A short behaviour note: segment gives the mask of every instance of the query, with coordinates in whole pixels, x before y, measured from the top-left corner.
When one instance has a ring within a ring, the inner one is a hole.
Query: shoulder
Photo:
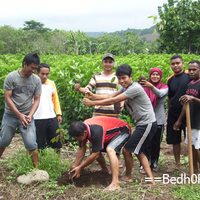
[[[102,76],[102,75],[101,71],[100,73],[97,73],[92,76],[94,77],[98,76]]]
[[[18,70],[14,70],[16,71],[13,71],[9,73],[8,74],[5,79],[4,82],[11,81],[17,80],[15,79],[19,77],[18,74],[19,76]]]
[[[16,76],[17,73],[18,75],[18,70],[15,70],[9,73],[8,74],[6,77],[9,77]]]
[[[32,80],[38,83],[41,83],[41,80],[37,75],[33,74],[31,76]]]
[[[49,84],[55,86],[55,85],[54,81],[50,80],[51,79],[47,79],[47,82],[46,80],[45,84]]]
[[[167,82],[173,78],[174,76],[174,74],[172,74],[169,78],[168,76]]]

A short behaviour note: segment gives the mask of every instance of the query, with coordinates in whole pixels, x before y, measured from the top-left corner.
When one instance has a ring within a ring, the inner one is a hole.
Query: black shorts
[[[56,133],[56,132],[59,128],[58,121],[57,122],[57,117],[54,118],[46,119],[35,120],[36,132],[37,139],[38,149],[43,149],[47,146],[49,146],[55,149],[56,148],[62,148],[62,144],[60,138],[59,138],[57,142],[52,142],[51,140],[57,136],[60,135],[60,132]]]
[[[180,144],[182,140],[181,137],[181,133],[183,130],[184,136],[185,138],[186,133],[185,129],[186,127],[185,118],[183,121],[180,127],[179,128],[180,130],[178,131],[173,129],[173,127],[178,118],[178,117],[173,115],[169,113],[168,114],[167,125],[166,132],[167,130],[167,135],[166,140],[167,144]]]
[[[115,150],[117,155],[119,155],[122,147],[123,147],[128,140],[130,136],[131,135],[127,132],[124,133],[122,130],[121,133],[117,134],[113,137],[109,143],[105,144],[104,145],[104,149],[100,152],[106,152],[106,148],[108,147]]]
[[[150,142],[157,130],[157,122],[155,122],[145,125],[141,125],[137,126],[133,133],[128,141],[125,146],[125,149],[131,152],[132,152],[137,155],[141,154],[146,149],[149,142]]]

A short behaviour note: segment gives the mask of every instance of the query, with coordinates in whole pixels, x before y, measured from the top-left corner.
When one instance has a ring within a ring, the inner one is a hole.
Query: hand
[[[154,87],[151,83],[145,80],[141,80],[140,83],[143,87],[147,87],[153,89]]]
[[[61,124],[62,123],[62,119],[61,115],[57,115],[58,124]]]
[[[84,98],[82,101],[82,102],[85,106],[89,106],[87,107],[93,106],[92,103],[94,101],[92,101],[88,99]]]
[[[30,116],[27,116],[23,114],[21,114],[17,117],[20,119],[21,123],[26,130],[27,126],[28,125],[29,125],[32,119],[32,116],[30,119]]]
[[[79,91],[80,87],[79,81],[78,80],[74,87],[75,90],[78,91]]]
[[[74,178],[79,178],[80,176],[80,175],[82,168],[79,166],[76,167],[70,171],[70,173],[74,172],[74,176],[73,174],[72,178],[76,177]]]
[[[187,95],[183,95],[185,96],[181,96],[179,100],[182,105],[193,100],[193,96]]]
[[[182,123],[178,121],[177,120],[173,126],[173,129],[177,131],[181,130],[179,128],[181,124]]]
[[[88,90],[88,91],[85,92],[85,96],[86,98],[91,99],[93,98],[93,93],[92,92]]]

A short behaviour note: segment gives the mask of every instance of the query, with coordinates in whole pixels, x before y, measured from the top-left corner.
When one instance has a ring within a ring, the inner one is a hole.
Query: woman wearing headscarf
[[[162,76],[162,72],[160,68],[154,68],[150,70],[149,79],[148,81],[145,80],[141,80],[140,83],[149,97],[153,106],[158,126],[157,132],[156,132],[144,153],[147,157],[151,164],[150,166],[153,171],[157,171],[159,170],[158,166],[158,162],[160,150],[160,146],[164,129],[164,125],[166,124],[165,107],[166,96],[167,96],[168,91],[168,87],[167,85],[162,83],[161,80]],[[142,166],[140,168],[140,173],[144,174],[145,172]]]

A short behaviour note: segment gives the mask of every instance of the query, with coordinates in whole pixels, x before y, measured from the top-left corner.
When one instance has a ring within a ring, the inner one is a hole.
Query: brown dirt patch
[[[103,185],[105,187],[109,185],[111,181],[112,175],[108,173],[99,171],[95,171],[91,172],[91,170],[87,169],[83,170],[82,169],[81,176],[78,178],[73,178],[72,180],[72,176],[67,172],[64,173],[62,178],[58,179],[58,185],[68,185],[72,184],[76,186],[77,187],[88,187],[94,185],[96,186],[94,187],[100,187],[100,189]]]
[[[99,190],[101,191],[111,183],[111,174],[105,173],[100,172],[100,166],[95,162],[91,165],[90,165],[81,172],[81,176],[78,178],[74,178],[72,182],[66,168],[66,171],[60,179],[58,179],[58,186],[71,186],[67,189],[65,189],[64,193],[59,194],[55,197],[49,198],[48,199],[89,199],[101,199],[96,193],[99,194]],[[35,185],[21,187],[15,180],[8,182],[6,178],[11,174],[6,170],[1,160],[6,158],[4,157],[11,155],[19,148],[23,146],[23,142],[20,135],[16,134],[11,144],[5,151],[0,161],[0,199],[11,200],[18,200],[26,199],[24,200],[39,199],[47,199],[46,194],[47,191],[40,191],[40,183],[36,183]],[[101,198],[104,199],[161,199],[176,199],[173,195],[171,191],[172,185],[166,185],[158,184],[151,189],[144,181],[146,176],[139,174],[139,163],[134,156],[134,164],[132,174],[133,183],[127,185],[121,186],[123,188],[118,192],[114,192],[112,197],[106,197],[104,193]],[[172,145],[167,145],[163,138],[163,141],[161,147],[161,156],[159,164],[160,169],[159,172],[153,172],[155,177],[161,177],[164,172],[165,174],[170,164],[174,162],[173,154]],[[73,163],[76,155],[76,151],[70,151],[64,146],[61,152],[63,161],[68,159]],[[182,150],[181,153],[182,156],[188,156],[187,144],[181,143]],[[120,177],[124,175],[125,171],[125,167],[120,169]],[[188,165],[182,167],[184,172],[188,173]],[[178,176],[181,172],[177,174],[177,172],[170,175],[171,176]],[[89,152],[85,155],[88,156]]]

